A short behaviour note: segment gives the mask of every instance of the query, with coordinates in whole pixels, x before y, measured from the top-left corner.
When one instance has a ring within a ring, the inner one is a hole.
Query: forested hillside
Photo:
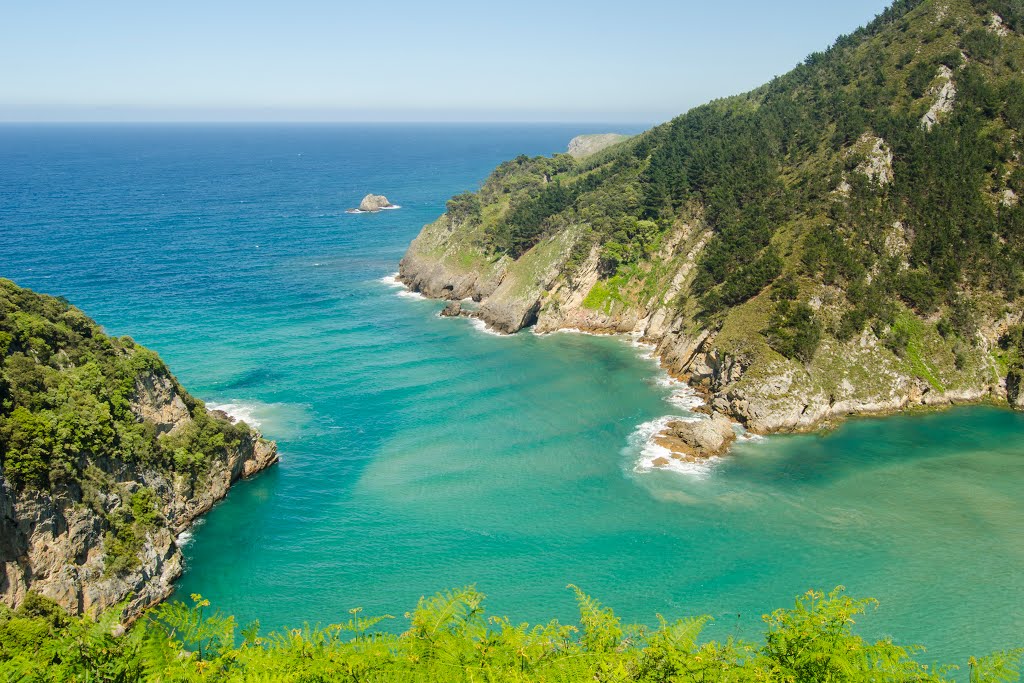
[[[132,594],[128,616],[170,593],[170,582],[181,573],[180,554],[173,537],[224,494],[232,481],[261,469],[276,460],[276,448],[243,423],[234,423],[224,414],[213,414],[181,388],[158,356],[126,338],[106,336],[94,322],[63,300],[21,289],[8,280],[0,280],[0,585],[0,601],[17,607],[30,590],[47,595],[72,611],[107,608]]]
[[[501,332],[535,324],[542,332],[571,326],[601,332],[632,332],[653,341],[666,366],[705,391],[710,404],[759,431],[802,428],[848,413],[894,410],[910,404],[1018,397],[1024,260],[1024,178],[1022,129],[1024,122],[1024,10],[1019,2],[999,0],[900,0],[865,27],[751,93],[712,102],[591,157],[517,158],[498,167],[479,191],[452,198],[445,216],[424,229],[403,260],[402,279],[414,289],[443,298],[473,297],[481,302],[477,314]]]

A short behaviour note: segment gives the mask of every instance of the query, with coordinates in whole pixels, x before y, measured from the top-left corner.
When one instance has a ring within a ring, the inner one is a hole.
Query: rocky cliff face
[[[246,428],[237,443],[230,444],[199,473],[177,473],[167,469],[107,460],[92,461],[81,484],[44,490],[33,488],[19,490],[0,474],[0,601],[16,607],[30,590],[53,599],[73,614],[91,610],[97,613],[126,600],[125,618],[132,621],[146,608],[166,598],[182,571],[182,554],[175,538],[226,494],[233,483],[263,470],[278,461],[275,443],[264,440],[256,430]],[[159,434],[172,434],[186,428],[194,419],[171,377],[154,371],[139,375],[131,408],[140,422],[149,422]],[[155,520],[145,529],[138,547],[124,565],[112,570],[110,560],[113,544],[119,542],[111,521],[130,504],[133,494],[145,489],[155,493]],[[225,422],[231,418],[221,413],[211,417]]]
[[[569,328],[598,333],[628,333],[653,345],[665,369],[700,391],[710,408],[759,433],[813,429],[848,415],[892,412],[916,406],[993,400],[1023,406],[1020,377],[1024,375],[1024,291],[1016,285],[1024,252],[1024,213],[1017,198],[1024,189],[1020,127],[1024,110],[1014,98],[1024,57],[1019,16],[1012,25],[994,20],[987,0],[905,0],[883,13],[875,22],[757,91],[707,105],[592,157],[580,138],[570,146],[571,156],[512,160],[499,166],[478,192],[449,203],[449,213],[423,229],[400,263],[400,281],[431,298],[478,301],[475,314],[498,332],[512,333],[531,325],[538,334]]]
[[[750,342],[749,329],[760,330],[768,322],[761,301],[752,301],[734,323],[717,330],[703,327],[687,312],[678,310],[678,299],[693,279],[695,265],[711,235],[702,225],[677,225],[653,260],[649,272],[659,271],[653,294],[644,295],[645,279],[624,283],[618,292],[603,291],[596,246],[574,270],[563,271],[573,244],[567,231],[556,249],[545,243],[519,260],[501,259],[484,271],[463,264],[487,263],[485,252],[456,238],[443,219],[425,228],[401,262],[399,279],[413,290],[430,297],[450,300],[471,299],[480,302],[476,314],[494,330],[511,334],[531,325],[538,334],[570,329],[600,334],[631,334],[655,347],[655,353],[668,373],[691,384],[715,412],[728,415],[754,433],[806,431],[850,415],[896,412],[916,405],[944,405],[1006,398],[1006,375],[991,357],[1001,338],[1020,315],[1006,313],[979,326],[977,342],[958,362],[951,346],[933,329],[922,334],[930,357],[922,361],[897,355],[870,332],[846,343],[826,341],[809,364],[795,363]],[[820,286],[812,297],[828,299],[828,287]],[[427,245],[445,244],[447,249],[421,250]]]

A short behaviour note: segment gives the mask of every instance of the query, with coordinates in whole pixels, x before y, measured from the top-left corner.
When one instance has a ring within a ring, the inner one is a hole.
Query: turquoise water
[[[1024,496],[1024,416],[992,408],[965,408],[937,414],[853,421],[828,436],[780,437],[740,444],[734,456],[694,473],[636,472],[645,424],[678,410],[658,368],[627,340],[570,335],[495,337],[466,321],[438,319],[440,304],[403,295],[387,282],[408,242],[452,194],[475,186],[501,159],[560,150],[581,126],[488,127],[5,127],[0,134],[0,274],[40,291],[66,295],[115,334],[129,334],[159,352],[193,394],[256,420],[283,453],[280,466],[238,487],[193,532],[179,594],[200,592],[244,622],[258,617],[266,627],[343,619],[350,607],[401,615],[423,594],[471,583],[489,595],[489,610],[520,620],[572,619],[575,613],[567,583],[576,583],[631,620],[652,622],[655,615],[713,614],[712,637],[757,633],[761,615],[808,589],[845,584],[852,594],[879,597],[882,607],[861,625],[864,633],[928,645],[930,659],[950,661],[1020,643],[1024,625]],[[384,193],[403,209],[368,216],[343,213],[370,191]]]

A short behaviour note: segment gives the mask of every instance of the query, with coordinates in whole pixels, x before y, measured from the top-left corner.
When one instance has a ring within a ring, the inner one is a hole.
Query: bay
[[[39,291],[66,296],[116,335],[128,334],[159,352],[194,395],[252,421],[280,445],[281,465],[240,485],[193,531],[177,596],[199,592],[244,623],[257,618],[268,628],[345,620],[351,607],[400,616],[422,595],[472,583],[488,595],[490,612],[530,621],[574,618],[572,582],[634,621],[705,613],[716,616],[708,636],[757,635],[764,611],[789,604],[798,593],[844,584],[852,595],[877,597],[882,606],[859,626],[863,633],[927,645],[926,660],[952,661],[1018,644],[1023,620],[1024,416],[989,406],[849,422],[834,433],[743,442],[732,457],[687,473],[636,471],[646,424],[679,410],[658,367],[627,339],[565,335],[496,337],[460,320],[438,319],[440,304],[407,295],[388,280],[409,241],[453,193],[476,188],[496,164],[517,155],[561,152],[572,135],[606,128],[583,124],[548,126],[1,126],[0,142],[0,274]],[[403,208],[376,214],[345,214],[366,192],[382,193]]]

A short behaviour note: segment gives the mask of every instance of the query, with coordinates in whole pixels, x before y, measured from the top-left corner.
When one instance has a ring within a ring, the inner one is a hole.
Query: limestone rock
[[[131,404],[132,410],[140,422],[150,421],[156,426],[158,435],[174,431],[188,423],[191,419],[187,409],[169,377],[150,372],[139,374],[135,383],[135,396]]]
[[[872,181],[881,187],[893,182],[893,153],[885,141],[881,138],[865,134],[860,139],[860,145],[869,146],[865,160],[857,167],[857,171],[865,175]]]
[[[612,133],[606,133],[602,134],[595,134],[581,135],[576,137],[571,140],[568,146],[568,154],[577,159],[582,159],[629,138],[630,136]]]
[[[364,212],[374,212],[395,206],[389,202],[386,196],[382,195],[367,194],[361,201],[357,210]]]
[[[664,431],[656,438],[656,442],[684,459],[698,459],[720,455],[727,451],[736,438],[732,420],[717,411],[708,418],[674,421],[669,423]]]
[[[1024,381],[1024,371],[1017,367],[1010,369],[1005,381],[1007,397],[1009,405],[1016,410],[1024,410]]]
[[[936,99],[931,107],[921,120],[922,127],[929,130],[940,121],[940,115],[952,112],[956,97],[956,89],[953,79],[953,71],[945,65],[940,65],[937,76],[942,80],[942,84],[934,91]]]
[[[1010,35],[1010,30],[1005,24],[1001,16],[997,14],[993,13],[990,16],[987,26],[988,30],[1000,37],[1004,37]]]

